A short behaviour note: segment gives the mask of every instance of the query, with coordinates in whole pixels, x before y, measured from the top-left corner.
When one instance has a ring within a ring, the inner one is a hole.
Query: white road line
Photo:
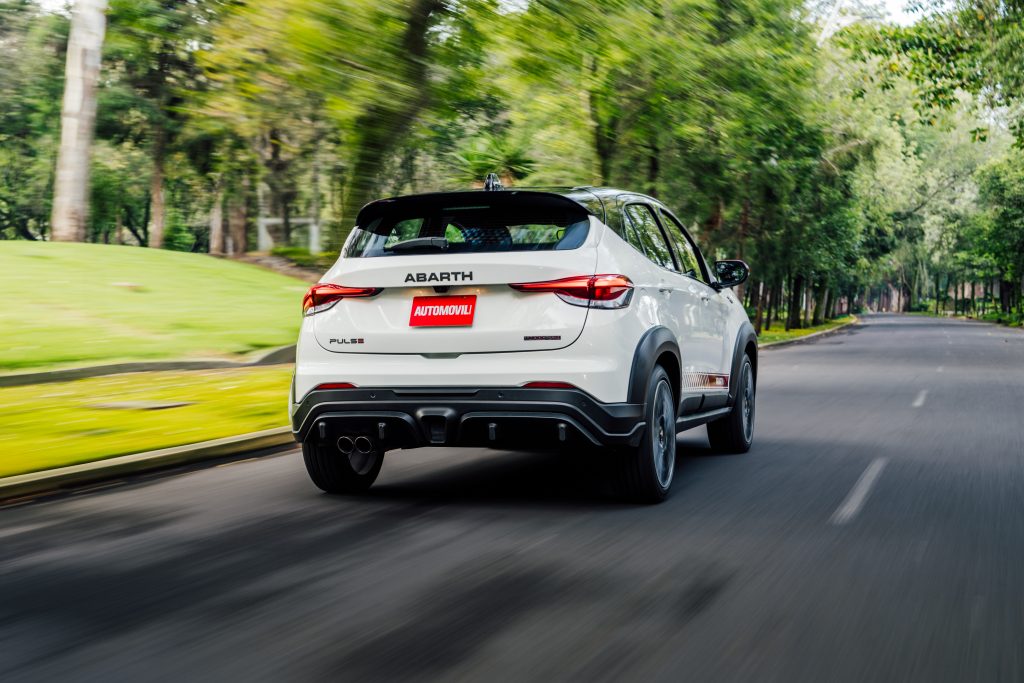
[[[928,394],[928,390],[924,389],[926,390],[921,390],[912,403],[911,407],[915,408],[919,408],[923,406],[926,400]]]
[[[870,463],[846,498],[830,519],[831,523],[835,525],[843,525],[853,520],[862,508],[871,490],[887,463],[887,458],[877,458]]]

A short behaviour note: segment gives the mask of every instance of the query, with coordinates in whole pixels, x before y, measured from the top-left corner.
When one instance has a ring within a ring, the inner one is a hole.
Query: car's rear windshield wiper
[[[394,252],[407,251],[413,251],[423,249],[447,250],[449,245],[448,240],[444,237],[420,237],[399,241],[385,248],[385,250]]]

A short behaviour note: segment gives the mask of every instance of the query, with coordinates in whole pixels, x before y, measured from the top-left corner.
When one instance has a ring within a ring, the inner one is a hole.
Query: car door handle
[[[700,297],[703,303],[707,304],[710,300],[710,295],[706,293],[702,293],[701,292]]]
[[[662,293],[668,294],[672,292],[672,288],[668,287],[659,287],[659,292]]]

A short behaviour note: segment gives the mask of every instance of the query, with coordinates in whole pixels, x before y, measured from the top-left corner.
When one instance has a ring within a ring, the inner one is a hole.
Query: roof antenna
[[[489,173],[486,177],[484,184],[484,191],[499,191],[504,189],[499,176],[495,173]]]

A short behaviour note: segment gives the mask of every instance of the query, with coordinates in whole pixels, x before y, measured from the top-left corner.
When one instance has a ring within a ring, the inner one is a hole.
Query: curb
[[[801,343],[813,339],[832,335],[840,331],[849,327],[861,323],[860,319],[852,315],[850,320],[834,328],[817,332],[804,336],[793,339],[776,341],[758,345],[758,349],[775,348]]]
[[[195,462],[286,445],[295,442],[290,427],[280,427],[261,431],[186,445],[127,455],[43,471],[0,478],[0,502],[9,503],[16,499],[58,492],[127,475],[142,473]]]
[[[268,351],[258,358],[251,361],[216,360],[140,361],[118,363],[53,370],[0,375],[0,387],[9,387],[58,382],[127,373],[184,370],[224,369],[254,367],[294,363],[296,345],[290,345]]]

